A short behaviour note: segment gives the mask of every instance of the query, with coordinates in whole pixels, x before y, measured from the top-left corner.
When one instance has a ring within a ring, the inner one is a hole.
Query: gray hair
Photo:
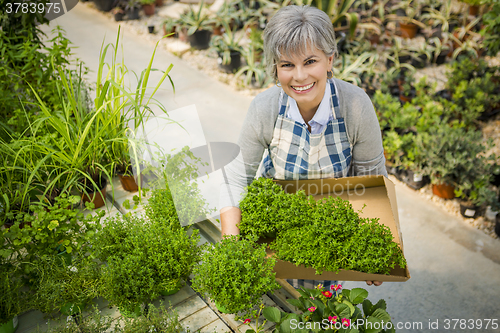
[[[276,66],[280,59],[282,54],[288,57],[292,57],[298,55],[304,55],[307,51],[308,46],[314,47],[324,52],[327,57],[337,54],[337,48],[333,26],[331,20],[325,12],[314,7],[293,5],[284,7],[277,11],[274,16],[270,19],[263,33],[264,49],[264,57],[268,73],[276,80],[277,78],[277,71]]]

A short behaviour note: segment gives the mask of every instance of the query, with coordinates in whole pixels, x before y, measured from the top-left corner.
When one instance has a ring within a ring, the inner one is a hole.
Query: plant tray
[[[317,200],[327,196],[337,196],[350,202],[355,211],[362,210],[360,217],[379,218],[379,223],[386,225],[391,231],[395,242],[403,249],[403,244],[398,215],[395,188],[394,184],[387,178],[383,176],[358,176],[335,179],[302,180],[282,181],[275,181],[288,193],[294,193],[298,190],[304,190],[307,195],[312,195]],[[315,268],[308,268],[303,265],[298,266],[288,261],[277,260],[274,270],[276,274],[276,278],[289,279],[328,280],[402,282],[406,281],[411,277],[407,266],[403,269],[396,266],[389,275],[381,274],[370,274],[357,271],[341,270],[337,273],[325,271],[320,275],[315,274]],[[269,255],[273,254],[273,250],[267,249]]]

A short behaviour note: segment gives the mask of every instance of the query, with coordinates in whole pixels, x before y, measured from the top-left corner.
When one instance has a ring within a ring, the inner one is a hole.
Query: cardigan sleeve
[[[268,148],[271,141],[278,112],[278,102],[280,89],[276,87],[272,87],[257,96],[251,103],[244,121],[242,127],[238,141],[238,145],[240,149],[238,156],[224,168],[224,179],[220,189],[220,199],[219,204],[220,208],[229,207],[239,207],[239,203],[243,196],[245,189],[254,179],[263,158],[264,151]]]

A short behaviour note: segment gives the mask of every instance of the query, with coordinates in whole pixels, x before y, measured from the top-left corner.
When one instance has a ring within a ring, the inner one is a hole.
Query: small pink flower
[[[314,300],[315,298],[312,296],[310,296],[310,299]]]
[[[342,289],[342,285],[338,284],[340,285],[331,285],[330,289],[333,291],[333,290],[338,291],[340,289]]]
[[[243,323],[244,324],[250,323],[251,320],[249,319],[245,319]]]
[[[331,323],[336,323],[338,318],[337,316],[329,316],[328,319]]]
[[[343,326],[349,326],[350,324],[350,320],[346,318],[342,318],[341,322]]]
[[[316,309],[317,308],[313,306],[307,309],[311,312],[314,312]]]
[[[325,297],[329,298],[333,296],[333,295],[331,292],[327,291],[323,291],[321,292]]]

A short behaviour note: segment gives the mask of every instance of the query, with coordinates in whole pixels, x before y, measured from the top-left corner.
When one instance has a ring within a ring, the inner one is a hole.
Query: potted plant
[[[147,16],[151,16],[155,14],[155,0],[140,0],[141,5],[145,15]]]
[[[188,40],[191,46],[196,49],[207,49],[209,45],[211,34],[210,28],[213,22],[206,10],[203,1],[201,1],[198,11],[194,10],[193,6],[190,6],[188,11],[182,14],[181,15],[179,21],[182,27],[187,29]]]
[[[37,278],[34,289],[35,293],[33,303],[35,308],[46,314],[59,310],[64,315],[68,316],[80,313],[97,297],[100,286],[100,264],[94,261],[83,253],[85,252],[80,250],[77,254],[72,256],[71,265],[68,265],[61,256],[55,255],[45,255],[38,258],[32,263],[35,267]]]
[[[22,283],[15,267],[3,262],[0,257],[1,264],[0,265],[0,331],[6,333],[14,333],[18,326],[18,322],[17,315],[23,311],[29,309],[26,305],[26,300],[21,292]]]
[[[30,262],[34,262],[39,256],[46,255],[59,255],[66,258],[68,266],[71,260],[71,254],[85,246],[94,235],[95,230],[104,214],[104,211],[93,214],[89,214],[84,217],[82,213],[78,210],[71,208],[72,202],[79,202],[79,196],[74,196],[67,198],[65,193],[58,197],[57,196],[55,205],[51,206],[46,209],[42,206],[33,206],[33,214],[26,213],[19,215],[19,218],[26,222],[25,228],[20,228],[19,224],[16,224],[7,230],[3,231],[3,235],[6,241],[5,246],[5,251],[16,255],[16,261],[23,264],[21,267],[28,276],[33,276],[34,269]]]
[[[216,244],[209,244],[202,256],[200,264],[195,267],[193,273],[192,288],[201,294],[209,296],[215,303],[221,312],[232,313],[248,310],[259,303],[263,294],[280,287],[275,280],[275,273],[273,273],[274,259],[267,257],[264,244],[258,245],[253,240],[239,239],[235,235],[224,238]]]
[[[221,36],[215,36],[210,40],[211,48],[217,52],[218,56],[219,69],[225,72],[229,73],[233,73],[237,71],[241,65],[241,56],[242,48],[239,44],[240,40],[235,38],[234,32],[230,30],[227,23],[223,23],[225,31]]]
[[[437,37],[441,39],[443,33],[451,33],[454,29],[454,28],[458,23],[458,15],[450,10],[452,9],[451,0],[448,0],[443,3],[444,5],[438,10],[434,8],[430,8],[427,13],[422,14],[421,18],[430,21],[432,25],[436,29],[433,33],[433,37]]]
[[[276,324],[276,331],[281,332],[292,331],[303,332],[316,331],[318,328],[325,332],[344,332],[353,331],[351,324],[356,326],[355,331],[363,333],[374,332],[389,332],[395,330],[391,320],[391,316],[387,313],[385,300],[381,299],[375,304],[367,299],[368,293],[364,288],[343,289],[341,285],[332,285],[330,290],[326,290],[321,284],[314,289],[298,288],[300,295],[299,299],[288,299],[287,301],[298,309],[303,314],[286,313],[272,307],[264,307],[263,314],[267,320]]]
[[[114,7],[111,12],[114,16],[115,21],[122,21],[126,13],[124,8],[117,6],[118,7]]]
[[[432,37],[429,42],[429,45],[431,48],[433,56],[432,57],[432,61],[438,65],[442,64],[446,61],[446,57],[450,51],[451,47],[450,41],[448,42],[443,41],[440,39],[436,37]]]
[[[163,293],[167,294],[178,290],[182,285],[182,279],[186,279],[191,273],[193,266],[199,259],[199,249],[197,245],[199,237],[196,229],[189,235],[184,228],[173,228],[164,219],[149,221],[142,217],[117,217],[106,220],[106,225],[100,230],[93,244],[94,254],[97,258],[106,260],[107,266],[103,268],[103,295],[113,304],[118,305],[122,313],[136,315],[142,314],[142,307]]]
[[[392,9],[395,11],[402,10],[404,14],[401,16],[393,14],[387,16],[387,19],[392,20],[398,21],[401,32],[401,36],[404,38],[413,38],[417,35],[418,28],[426,28],[426,25],[419,20],[418,18],[420,14],[420,9],[418,5],[415,0],[406,0],[397,3]]]
[[[124,7],[125,12],[126,10],[127,18],[130,20],[135,20],[139,19],[139,12],[141,8],[141,6],[138,0],[128,0]]]
[[[172,18],[168,18],[164,20],[162,25],[163,29],[164,36],[171,37],[178,37],[178,31],[179,23],[177,19]]]
[[[239,69],[235,74],[235,78],[239,78],[240,76],[244,75],[243,84],[248,87],[260,88],[266,85],[266,82],[270,82],[270,79],[266,72],[264,66],[261,61],[256,60],[258,52],[254,47],[250,46],[243,50],[243,55],[246,64]]]
[[[484,45],[487,50],[488,55],[495,56],[500,50],[500,42],[497,37],[500,33],[500,3],[494,2],[492,6],[483,16],[483,22],[484,26],[480,32],[484,39],[483,40]]]

